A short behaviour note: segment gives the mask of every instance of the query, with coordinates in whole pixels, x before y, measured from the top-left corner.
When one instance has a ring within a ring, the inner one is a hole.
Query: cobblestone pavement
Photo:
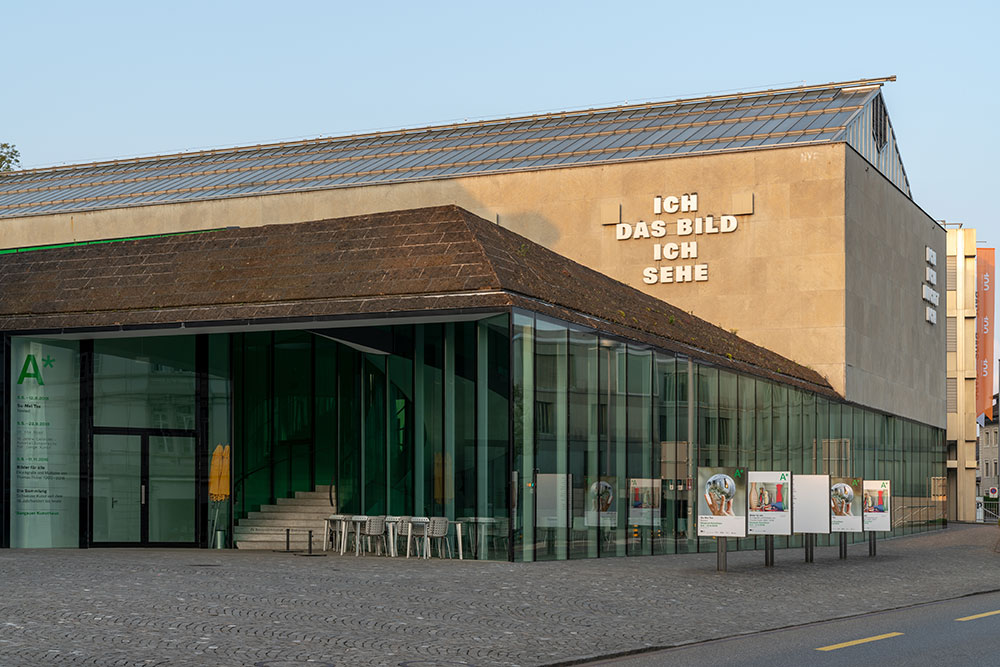
[[[802,549],[777,550],[775,568],[763,568],[763,552],[729,552],[729,572],[717,573],[715,554],[521,564],[341,556],[303,558],[279,553],[182,550],[7,550],[0,552],[3,593],[0,604],[0,665],[256,665],[276,667],[303,665],[539,665],[712,639],[998,589],[1000,557],[992,548],[999,531],[993,526],[954,525],[945,530],[879,542],[878,558],[868,559],[866,544],[851,545],[847,561],[839,561],[837,547],[817,547],[815,563],[804,564]]]

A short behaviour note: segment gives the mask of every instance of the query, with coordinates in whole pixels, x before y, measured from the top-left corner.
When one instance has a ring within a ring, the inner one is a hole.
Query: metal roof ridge
[[[358,139],[396,134],[408,134],[486,125],[493,123],[509,123],[559,118],[576,115],[627,111],[647,108],[751,97],[836,88],[860,88],[879,85],[896,80],[896,75],[883,77],[772,89],[752,90],[741,92],[622,105],[574,109],[547,113],[485,118],[478,120],[391,129],[368,132],[248,145],[239,145],[195,151],[175,152],[34,168],[7,172],[10,175],[21,175],[137,163],[227,153],[263,150],[300,145],[306,145],[348,139]]]

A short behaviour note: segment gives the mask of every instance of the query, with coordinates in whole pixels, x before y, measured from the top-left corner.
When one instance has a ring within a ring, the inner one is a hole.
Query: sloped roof
[[[251,322],[296,321],[313,328],[317,322],[354,316],[520,307],[835,396],[827,381],[815,372],[742,339],[688,313],[557,254],[514,233],[452,205],[312,222],[274,225],[60,247],[0,255],[0,332],[59,332],[89,328],[139,328],[246,324]]]
[[[382,184],[649,159],[789,145],[848,141],[909,196],[909,190],[894,141],[884,160],[880,148],[868,151],[863,132],[872,133],[856,120],[880,98],[880,85],[889,79],[876,79],[549,114],[433,127],[31,170],[0,174],[0,218],[94,210]],[[848,128],[862,128],[849,135]]]

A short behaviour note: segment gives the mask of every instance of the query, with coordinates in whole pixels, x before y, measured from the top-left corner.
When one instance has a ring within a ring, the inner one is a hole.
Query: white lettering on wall
[[[704,215],[680,217],[673,220],[657,217],[651,221],[607,223],[615,225],[615,233],[617,241],[653,239],[661,239],[671,236],[682,237],[733,233],[739,229],[739,220],[735,215],[725,214],[721,215],[705,214]],[[642,280],[644,284],[699,282],[707,282],[709,275],[707,263],[689,264],[645,267],[642,271]],[[697,193],[686,193],[677,195],[658,195],[653,198],[653,216],[697,213],[699,202]],[[679,240],[653,243],[653,260],[659,262],[699,259],[698,242],[693,240]]]

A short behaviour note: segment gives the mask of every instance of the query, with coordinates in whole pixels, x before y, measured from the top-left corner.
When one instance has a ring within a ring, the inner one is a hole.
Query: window
[[[872,107],[872,132],[876,145],[877,150],[881,151],[887,143],[888,131],[888,118],[884,102],[880,94],[873,100]]]

